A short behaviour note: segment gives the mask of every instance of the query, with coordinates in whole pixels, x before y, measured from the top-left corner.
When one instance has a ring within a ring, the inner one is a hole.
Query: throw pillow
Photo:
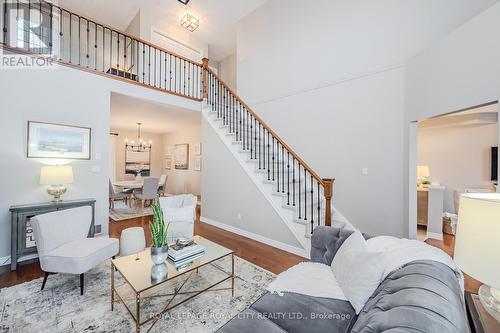
[[[359,231],[355,231],[351,236],[349,236],[339,249],[331,264],[332,269],[340,287],[344,294],[355,310],[356,314],[359,314],[368,300],[381,283],[382,278],[385,267],[384,257],[383,253],[375,252],[369,252],[365,240]]]

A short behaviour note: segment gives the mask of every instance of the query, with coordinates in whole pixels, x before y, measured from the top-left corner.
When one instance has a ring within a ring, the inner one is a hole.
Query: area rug
[[[140,217],[153,215],[150,206],[142,208],[140,205],[134,205],[130,207],[126,205],[122,202],[116,202],[114,208],[109,210],[109,217],[114,221],[120,221]]]
[[[135,323],[121,302],[116,304],[113,312],[110,308],[110,262],[108,261],[85,274],[86,285],[85,294],[80,297],[78,276],[59,274],[49,276],[45,289],[40,291],[42,278],[12,287],[1,289],[0,294],[0,333],[35,332],[41,333],[60,332],[135,332]],[[264,293],[266,286],[275,278],[273,274],[240,258],[235,257],[235,297],[231,298],[231,292],[227,290],[206,292],[186,302],[160,318],[150,332],[214,332],[232,318],[250,305]],[[182,290],[200,290],[221,279],[222,272],[211,265],[200,268],[199,273],[194,273]],[[143,304],[141,314],[142,318],[155,315],[165,304],[168,298],[154,297]],[[169,292],[182,283],[184,278],[180,277],[167,284],[163,291]],[[217,262],[219,266],[229,272],[232,264],[229,257]],[[215,288],[230,287],[230,280],[228,280]],[[122,284],[123,280],[117,272],[116,277],[117,284]],[[146,332],[150,327],[146,324],[141,331]]]

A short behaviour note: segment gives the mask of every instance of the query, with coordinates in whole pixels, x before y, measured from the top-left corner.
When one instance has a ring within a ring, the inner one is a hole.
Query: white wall
[[[115,175],[118,180],[123,180],[125,177],[125,139],[134,140],[137,142],[137,131],[133,130],[111,128],[111,132],[119,134],[115,139],[116,140],[115,147]],[[164,173],[163,163],[164,151],[163,135],[158,133],[141,132],[141,137],[147,141],[152,140],[151,158],[150,173],[151,177],[155,177],[159,178],[162,173]]]
[[[163,162],[162,173],[164,173],[168,176],[167,183],[167,193],[172,194],[182,194],[189,193],[197,195],[201,195],[201,181],[204,166],[202,164],[202,171],[194,171],[194,162],[195,158],[200,156],[194,154],[194,144],[200,143],[202,141],[201,132],[201,122],[191,124],[193,126],[188,126],[176,131],[171,132],[164,134],[163,138],[164,148],[162,158]],[[189,163],[188,170],[176,170],[174,164],[175,145],[187,143],[189,144]],[[165,157],[169,151],[172,158],[172,165],[171,170],[165,170]],[[202,143],[202,156],[204,152],[204,146]]]
[[[219,76],[228,86],[230,88],[235,92],[237,92],[237,58],[236,54],[233,54],[220,61],[219,66]]]
[[[203,170],[202,177],[202,220],[214,221],[228,226],[282,243],[292,247],[301,249],[300,245],[291,232],[252,181],[232,154],[203,117],[202,122],[202,140],[204,144],[202,163]],[[239,214],[242,219],[237,219]]]
[[[237,79],[238,93],[321,177],[335,177],[334,205],[354,224],[366,232],[377,234],[407,235],[404,193],[405,185],[404,153],[405,149],[404,98],[404,65],[407,59],[427,46],[431,41],[448,33],[467,19],[496,1],[491,0],[479,1],[387,0],[377,1],[355,0],[318,0],[312,6],[309,2],[296,0],[271,0],[241,21],[238,30],[237,57]],[[361,174],[366,167],[368,175]]]
[[[64,195],[64,199],[72,199],[93,197],[97,199],[96,224],[101,225],[104,234],[108,233],[108,202],[109,120],[111,92],[116,92],[165,104],[175,105],[193,110],[200,110],[200,104],[189,100],[89,73],[61,66],[57,69],[49,70],[0,70],[0,89],[1,93],[0,108],[0,130],[3,138],[0,142],[0,165],[3,175],[2,186],[9,191],[0,191],[0,257],[10,256],[10,217],[8,209],[10,205],[49,201],[50,198],[46,192],[46,187],[38,184],[39,171],[44,161],[26,158],[26,147],[27,143],[26,128],[28,120],[34,120],[92,127],[92,159],[88,161],[70,161],[74,168],[75,182],[68,186],[68,192]],[[90,170],[94,166],[100,167],[100,172],[94,173]],[[100,159],[96,159],[96,153],[100,153]]]
[[[497,124],[489,124],[485,125],[459,126],[419,127],[418,154],[418,165],[425,165],[429,166],[431,181],[437,182],[446,187],[444,198],[444,212],[455,212],[453,193],[456,188],[471,187],[477,188],[481,187],[492,188],[491,175],[491,157],[490,148],[498,145],[498,131]]]
[[[406,66],[405,83],[405,123],[409,125],[410,121],[419,120],[500,100],[500,45],[497,34],[500,29],[500,4],[496,4],[459,28],[421,53],[409,60]],[[409,165],[409,154],[405,153],[405,166],[407,183],[405,192],[407,205],[416,205],[415,200],[409,201],[409,190],[414,187],[412,183],[416,176],[415,166]],[[417,216],[413,214],[408,217],[409,228],[414,228]],[[405,133],[405,146],[408,147],[408,135]],[[410,207],[410,212],[416,211]]]

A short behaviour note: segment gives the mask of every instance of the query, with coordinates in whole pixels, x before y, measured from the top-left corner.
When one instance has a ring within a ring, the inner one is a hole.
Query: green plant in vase
[[[149,222],[149,229],[152,237],[151,256],[153,263],[157,265],[163,263],[166,258],[168,254],[168,249],[167,238],[169,225],[165,223],[163,212],[161,207],[159,203],[159,199],[157,198],[152,206],[153,220]]]

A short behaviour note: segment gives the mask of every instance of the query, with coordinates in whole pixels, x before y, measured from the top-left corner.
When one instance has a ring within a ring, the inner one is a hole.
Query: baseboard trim
[[[440,233],[427,232],[427,239],[443,240],[443,235],[444,234]]]
[[[18,259],[18,263],[29,260],[33,259],[38,258],[38,254],[36,253],[32,254],[23,256]],[[0,267],[3,266],[10,265],[11,263],[11,256],[6,256],[4,257],[0,257]]]
[[[307,258],[309,258],[309,253],[306,253],[306,250],[283,243],[251,232],[232,226],[202,216],[200,219],[201,222],[211,225],[230,232],[237,234],[268,245],[293,254]]]

